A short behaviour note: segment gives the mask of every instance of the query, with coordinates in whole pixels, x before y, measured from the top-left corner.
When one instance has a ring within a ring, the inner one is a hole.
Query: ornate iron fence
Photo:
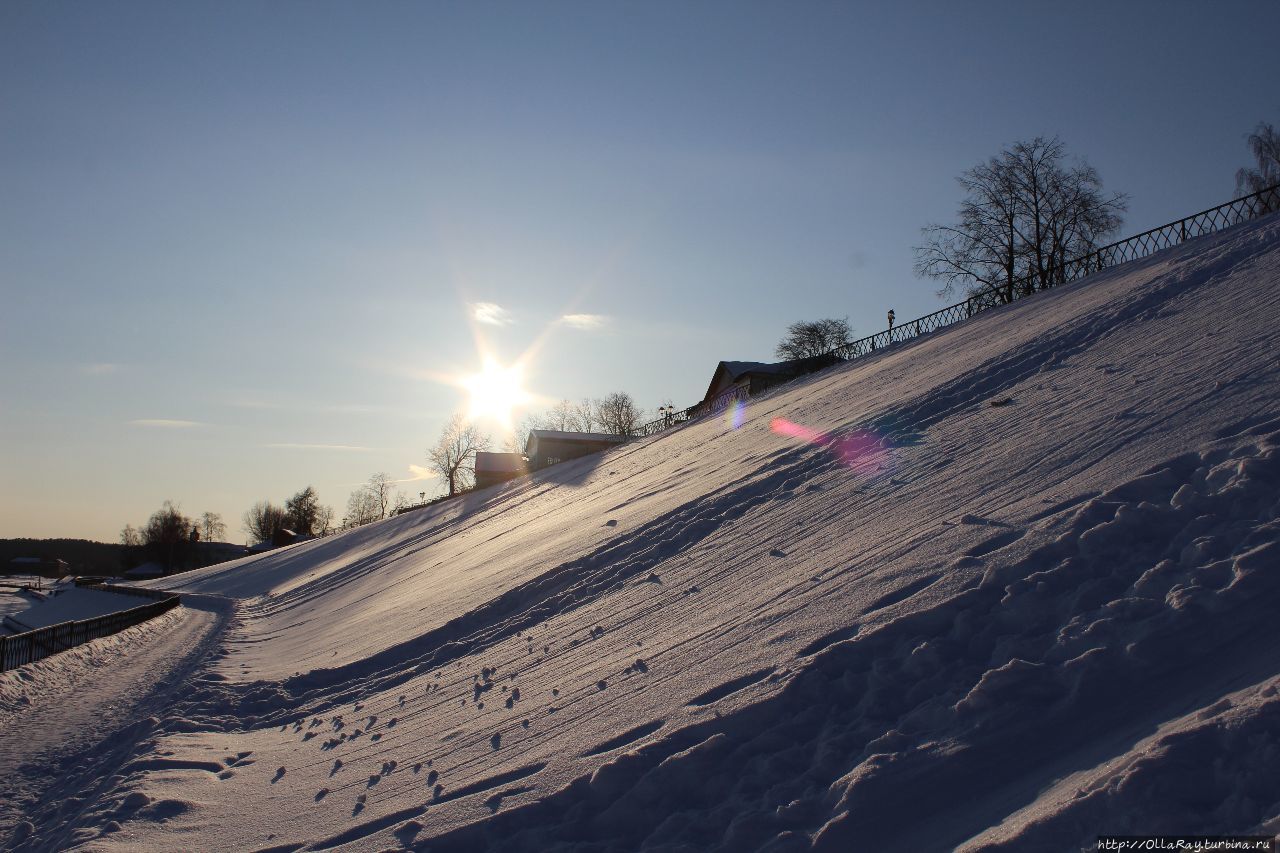
[[[180,604],[180,598],[176,593],[117,586],[95,585],[91,588],[156,599],[140,606],[90,619],[66,622],[9,636],[0,636],[0,671],[7,671],[49,656],[95,639],[113,634],[167,612]]]
[[[1049,268],[1042,274],[1021,278],[1009,284],[977,293],[958,303],[836,348],[829,353],[841,361],[847,361],[868,355],[894,344],[927,334],[1023,296],[1081,279],[1112,266],[1140,259],[1194,238],[1207,235],[1280,210],[1280,185],[1276,185],[1102,247],[1086,255]],[[670,416],[646,424],[637,429],[636,436],[648,436],[706,415],[724,411],[732,402],[748,397],[746,386],[736,386],[715,397]]]

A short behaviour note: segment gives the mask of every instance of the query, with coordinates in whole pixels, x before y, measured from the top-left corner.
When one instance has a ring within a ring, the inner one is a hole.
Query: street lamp
[[[889,309],[887,314],[888,324],[889,330],[891,331],[894,325],[896,315],[893,309]]]

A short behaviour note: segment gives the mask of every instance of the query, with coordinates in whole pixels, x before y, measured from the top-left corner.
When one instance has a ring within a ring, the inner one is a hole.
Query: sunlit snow
[[[186,607],[113,637],[0,676],[0,777],[7,781],[0,814],[9,847],[37,850],[507,850],[1085,850],[1103,833],[1280,832],[1280,335],[1280,221],[1273,217],[1092,277],[786,386],[720,416],[333,537],[155,582],[183,592]]]

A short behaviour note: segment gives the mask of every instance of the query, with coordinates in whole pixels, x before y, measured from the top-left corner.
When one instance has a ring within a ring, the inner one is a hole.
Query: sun
[[[469,418],[473,420],[488,418],[509,426],[513,409],[528,402],[531,396],[522,388],[523,368],[519,363],[504,368],[492,358],[486,358],[481,372],[464,379],[462,384],[470,394]]]

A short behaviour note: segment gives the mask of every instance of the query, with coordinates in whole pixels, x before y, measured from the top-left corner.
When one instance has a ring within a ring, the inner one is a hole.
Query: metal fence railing
[[[109,585],[93,585],[89,588],[153,599],[147,603],[129,609],[84,620],[66,622],[8,636],[0,636],[0,672],[13,669],[101,637],[110,635],[155,617],[180,605],[180,597],[173,592]]]
[[[838,347],[826,354],[836,363],[867,356],[894,344],[927,334],[971,317],[980,312],[1023,296],[1081,279],[1112,266],[1140,259],[1190,239],[1207,235],[1280,210],[1280,185],[1276,185],[1102,247],[1086,255],[1049,268],[1044,273],[1026,277],[973,294],[961,302]],[[734,402],[748,397],[746,386],[736,386],[713,398],[639,427],[635,436],[652,435],[702,416],[723,411]]]

